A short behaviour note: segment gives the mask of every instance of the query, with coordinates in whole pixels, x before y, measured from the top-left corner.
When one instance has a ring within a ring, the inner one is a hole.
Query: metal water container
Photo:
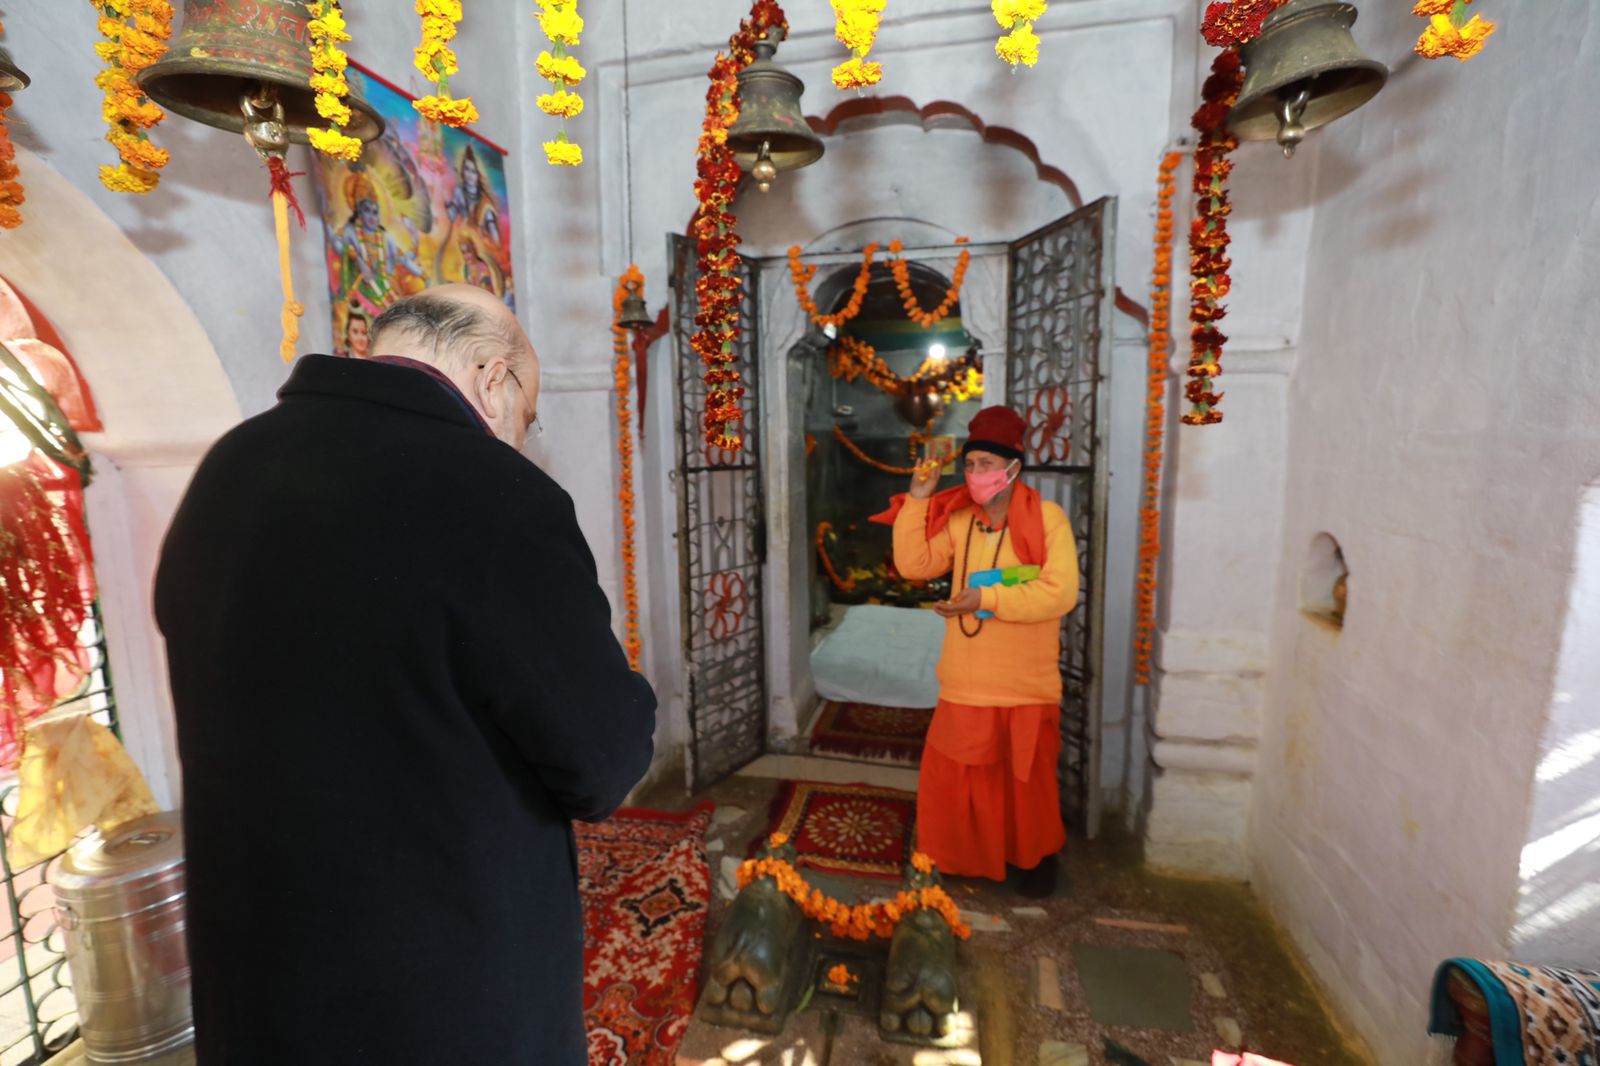
[[[180,812],[165,812],[129,822],[108,835],[93,832],[64,855],[53,882],[80,1018],[80,1031],[88,1061],[95,1064],[151,1063],[193,1043],[194,1036],[188,955],[185,937],[185,864]]]

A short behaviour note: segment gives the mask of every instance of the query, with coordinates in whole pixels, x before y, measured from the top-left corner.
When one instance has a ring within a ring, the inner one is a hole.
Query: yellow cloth
[[[84,714],[70,718],[39,722],[29,728],[19,772],[18,812],[8,841],[8,856],[13,869],[19,869],[62,853],[82,830],[92,824],[107,832],[124,823],[159,810],[146,780],[111,730]]]
[[[978,707],[1009,707],[1059,703],[1062,689],[1059,665],[1061,620],[1077,603],[1079,588],[1078,558],[1070,522],[1057,504],[1042,501],[1046,556],[1037,580],[1013,586],[991,586],[981,590],[981,608],[995,613],[972,638],[962,634],[962,623],[969,634],[979,627],[974,614],[948,620],[938,673],[941,700]],[[930,540],[926,534],[928,501],[909,497],[894,521],[894,555],[897,571],[911,580],[928,580],[952,571],[953,596],[966,587],[970,572],[1021,565],[1008,533],[1004,539],[977,526],[978,510],[970,507],[954,513],[945,527]]]

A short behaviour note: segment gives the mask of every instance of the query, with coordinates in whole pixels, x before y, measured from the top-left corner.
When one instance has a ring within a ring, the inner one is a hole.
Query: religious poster
[[[942,435],[929,438],[926,444],[925,458],[929,461],[941,460],[941,475],[949,475],[955,473],[955,464],[959,449],[955,437],[950,435]]]
[[[503,150],[471,132],[441,126],[425,119],[412,108],[413,97],[352,62],[346,77],[387,122],[383,136],[367,145],[360,162],[352,164],[316,153],[332,310],[335,354],[365,356],[373,319],[391,303],[437,283],[460,282],[477,285],[500,296],[508,307],[514,307],[510,216]]]

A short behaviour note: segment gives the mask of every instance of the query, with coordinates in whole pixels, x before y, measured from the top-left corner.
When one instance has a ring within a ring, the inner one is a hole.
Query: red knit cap
[[[1025,422],[1021,415],[1004,406],[991,406],[981,410],[969,423],[967,440],[962,449],[963,455],[972,450],[988,451],[1008,459],[1022,459],[1024,455]]]

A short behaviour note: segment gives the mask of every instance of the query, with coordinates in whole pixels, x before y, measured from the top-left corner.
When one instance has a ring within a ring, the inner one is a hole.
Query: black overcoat
[[[485,434],[459,395],[414,368],[308,354],[297,365],[274,408],[229,431],[201,462],[164,543],[155,591],[157,618],[166,639],[183,777],[188,887],[188,931],[200,1066],[583,1065],[582,934],[572,821],[606,817],[649,767],[656,700],[647,682],[629,670],[569,495],[518,451]],[[598,457],[588,476],[610,478]]]

